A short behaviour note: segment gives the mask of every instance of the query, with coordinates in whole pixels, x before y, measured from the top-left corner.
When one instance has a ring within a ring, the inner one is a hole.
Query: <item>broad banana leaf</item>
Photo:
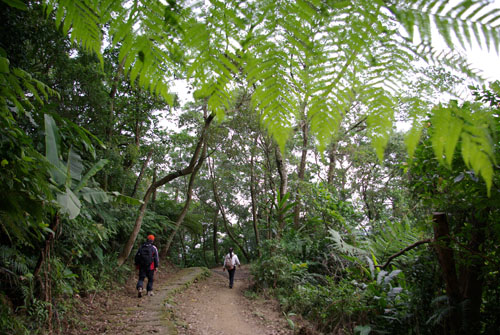
[[[77,217],[80,213],[81,203],[75,194],[67,187],[65,193],[61,193],[57,195],[57,201],[61,208],[61,214],[68,214],[69,219],[73,219]]]

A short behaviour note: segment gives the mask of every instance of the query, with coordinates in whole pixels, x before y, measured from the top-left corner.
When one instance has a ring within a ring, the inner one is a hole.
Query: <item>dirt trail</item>
[[[222,268],[210,270],[200,268],[174,269],[164,269],[155,276],[155,296],[138,298],[135,288],[137,277],[132,275],[124,287],[83,298],[77,305],[77,324],[66,328],[62,333],[74,335],[78,334],[95,335],[99,334],[118,335],[160,334],[165,335],[230,335],[264,335],[293,334],[285,318],[280,312],[276,301],[262,299],[246,290],[250,285],[250,276],[248,267],[244,266],[236,270],[234,289],[229,289],[227,272],[223,272]]]
[[[207,270],[200,268],[189,268],[178,270],[170,269],[162,269],[155,275],[154,290],[155,295],[138,298],[135,287],[137,280],[137,275],[131,276],[124,287],[114,290],[83,298],[76,307],[76,311],[78,320],[76,324],[65,329],[64,334],[78,334],[95,335],[99,334],[118,335],[158,334],[169,335],[177,333],[174,323],[170,319],[171,312],[167,302],[178,292],[184,289],[191,284],[205,277]]]
[[[262,300],[256,297],[252,299],[246,297],[245,292],[250,284],[250,277],[248,268],[244,266],[236,270],[234,286],[231,290],[228,286],[228,274],[220,269],[211,270],[213,276],[193,284],[189,289],[175,296],[175,312],[178,333],[188,335],[216,335],[233,334],[237,335],[274,334],[292,334],[284,317],[279,311],[276,302]]]

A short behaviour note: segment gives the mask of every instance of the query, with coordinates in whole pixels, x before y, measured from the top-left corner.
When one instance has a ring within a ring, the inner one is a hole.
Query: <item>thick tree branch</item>
[[[205,123],[200,133],[199,139],[189,165],[183,169],[170,173],[156,182],[152,183],[145,193],[142,204],[140,207],[138,216],[132,232],[119,257],[117,262],[120,267],[129,256],[141,227],[144,215],[150,198],[157,188],[181,176],[187,175],[193,172],[202,150],[203,144],[205,140],[207,130],[216,114],[212,114],[205,118]]]
[[[187,197],[183,208],[176,222],[174,230],[171,234],[165,247],[163,251],[164,255],[167,255],[172,242],[174,237],[188,212],[190,205],[192,197],[192,192],[194,183],[197,173],[203,164],[206,157],[206,151],[207,149],[206,140],[203,146],[202,153],[198,161],[198,162],[190,176],[187,192]]]

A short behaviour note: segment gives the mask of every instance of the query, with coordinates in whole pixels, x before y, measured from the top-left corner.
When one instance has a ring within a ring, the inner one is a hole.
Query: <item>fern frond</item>
[[[395,14],[397,19],[405,28],[409,36],[413,39],[415,25],[418,30],[421,40],[429,44],[432,39],[432,35],[430,27],[433,23],[449,48],[454,49],[456,42],[452,39],[455,38],[464,47],[466,42],[470,47],[475,43],[489,49],[494,46],[497,53],[499,52],[498,35],[500,33],[499,14],[500,10],[489,1],[484,0],[476,1],[464,0],[453,7],[450,1],[421,0],[423,1],[398,1],[393,5],[388,8]]]
[[[62,0],[60,1],[50,0],[45,1],[47,15],[55,11],[55,22],[57,26],[62,26],[63,32],[69,35],[72,42],[77,43],[83,46],[85,50],[95,53],[103,63],[101,51],[102,34],[101,30],[103,22],[100,16],[99,3],[95,1],[75,0]]]
[[[34,107],[30,99],[30,95],[33,96],[41,105],[50,96],[60,96],[57,92],[40,81],[35,79],[28,73],[22,69],[10,67],[10,63],[8,59],[0,56],[0,63],[2,63],[2,69],[0,72],[0,90],[1,94],[0,109],[10,116],[12,110],[16,110],[16,112],[23,113],[26,108],[33,109]]]
[[[413,225],[403,222],[391,222],[389,221],[384,223],[383,228],[373,234],[370,240],[370,250],[375,254],[377,259],[384,260],[391,255],[392,255],[409,245],[411,245],[421,239],[421,234]],[[405,260],[408,256],[402,255],[399,259]]]
[[[479,70],[473,68],[467,59],[459,53],[451,50],[438,50],[429,45],[424,43],[419,45],[414,51],[416,56],[432,65],[443,67],[459,73],[461,73],[474,80],[479,81],[484,81]]]
[[[367,255],[366,251],[359,248],[353,246],[345,242],[341,235],[335,230],[329,228],[327,238],[331,243],[332,248],[339,253],[347,256],[360,258]]]
[[[431,136],[432,145],[437,159],[442,163],[450,167],[457,145],[461,139],[461,152],[464,163],[470,168],[472,168],[476,174],[481,176],[485,182],[489,194],[491,188],[493,175],[493,167],[496,162],[494,154],[493,143],[489,130],[490,120],[491,116],[488,112],[481,109],[479,104],[466,104],[459,106],[456,101],[452,101],[448,106],[444,106],[440,105],[434,109],[431,122],[435,128]]]
[[[388,92],[375,88],[370,90],[365,91],[364,101],[371,112],[368,116],[367,122],[370,136],[372,141],[372,144],[376,151],[379,160],[382,161],[385,149],[386,146],[392,133],[392,127],[394,116],[394,99]]]

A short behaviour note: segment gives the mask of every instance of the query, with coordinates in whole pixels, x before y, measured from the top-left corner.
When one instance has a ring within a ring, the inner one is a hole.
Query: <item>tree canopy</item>
[[[500,10],[488,1],[384,0],[272,0],[239,1],[1,0],[0,5],[0,327],[2,333],[54,333],[71,326],[72,298],[106,290],[113,280],[124,281],[131,272],[130,254],[148,234],[155,234],[162,264],[170,262],[180,266],[218,266],[226,249],[233,247],[245,262],[251,262],[256,291],[276,296],[287,318],[297,312],[322,333],[463,334],[497,334],[500,290],[498,245],[500,241],[498,152],[500,82],[485,83],[458,50],[478,44],[484,49],[498,52]],[[434,50],[434,39],[442,37],[450,51]],[[399,120],[410,129],[398,131]]]

